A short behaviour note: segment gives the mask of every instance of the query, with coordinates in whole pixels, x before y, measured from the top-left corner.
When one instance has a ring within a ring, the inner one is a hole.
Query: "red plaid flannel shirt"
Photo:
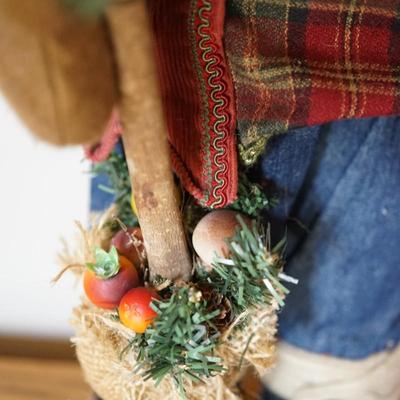
[[[250,164],[262,150],[269,136],[298,127],[313,125],[339,119],[400,114],[400,1],[396,0],[228,0],[225,43],[228,56],[234,76],[236,92],[237,118],[242,158]]]

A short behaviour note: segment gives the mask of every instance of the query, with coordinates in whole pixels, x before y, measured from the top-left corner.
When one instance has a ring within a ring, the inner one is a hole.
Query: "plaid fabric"
[[[228,0],[225,33],[225,44],[235,83],[240,152],[243,160],[250,165],[264,148],[268,137],[294,128],[347,118],[399,114],[400,108],[400,0]]]

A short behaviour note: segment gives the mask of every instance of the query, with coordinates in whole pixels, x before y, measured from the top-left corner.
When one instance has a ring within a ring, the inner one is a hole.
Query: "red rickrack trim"
[[[85,157],[95,163],[101,162],[107,159],[117,143],[122,133],[122,127],[120,123],[118,111],[114,109],[108,122],[107,126],[99,143],[91,146],[85,146],[84,149]]]

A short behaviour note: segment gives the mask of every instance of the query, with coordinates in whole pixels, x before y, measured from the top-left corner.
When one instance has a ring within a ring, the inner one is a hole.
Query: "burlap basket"
[[[130,340],[134,337],[135,333],[121,324],[115,317],[115,313],[95,307],[84,297],[81,304],[74,309],[71,322],[76,332],[72,340],[75,346],[77,356],[82,368],[86,381],[103,400],[148,400],[159,399],[160,395],[166,400],[180,399],[180,393],[171,378],[167,377],[156,387],[153,380],[144,381],[137,368],[136,353],[132,350],[126,351]],[[240,393],[238,384],[247,373],[261,376],[274,365],[275,359],[278,304],[274,300],[269,307],[249,310],[232,323],[222,336],[216,355],[223,359],[226,373],[207,379],[203,383],[197,384],[186,382],[186,397],[190,400],[234,400],[242,398]],[[90,230],[85,229],[79,222],[77,224],[81,234],[75,251],[70,251],[68,245],[60,255],[60,263],[65,264],[83,264],[85,260],[91,260],[92,250],[95,246],[104,246],[109,240],[110,234],[106,223],[115,212],[116,208],[112,207],[102,215],[93,217]],[[235,329],[244,317],[250,322],[244,329]]]
[[[125,328],[117,321],[113,320],[110,314],[92,306],[85,300],[74,312],[73,324],[76,330],[76,335],[73,339],[78,357],[87,381],[97,394],[105,400],[145,400],[159,399],[161,395],[164,400],[179,399],[179,393],[171,378],[165,378],[157,388],[152,380],[144,381],[139,373],[135,372],[136,360],[136,355],[133,351],[123,352],[133,334],[130,330]],[[187,382],[187,398],[191,400],[215,399],[222,400],[232,400],[241,398],[238,392],[237,384],[244,372],[252,366],[257,373],[262,374],[273,364],[275,348],[276,314],[276,304],[263,310],[253,310],[249,312],[250,325],[243,331],[238,330],[232,334],[225,334],[220,345],[217,350],[217,355],[223,358],[227,373],[206,380],[204,384],[195,384]]]

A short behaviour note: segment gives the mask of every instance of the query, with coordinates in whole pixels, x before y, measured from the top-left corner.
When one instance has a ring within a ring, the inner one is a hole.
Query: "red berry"
[[[147,328],[153,321],[157,314],[150,306],[152,300],[161,298],[155,291],[145,287],[136,287],[125,294],[121,300],[118,310],[120,319],[123,324],[137,333],[144,333]]]

